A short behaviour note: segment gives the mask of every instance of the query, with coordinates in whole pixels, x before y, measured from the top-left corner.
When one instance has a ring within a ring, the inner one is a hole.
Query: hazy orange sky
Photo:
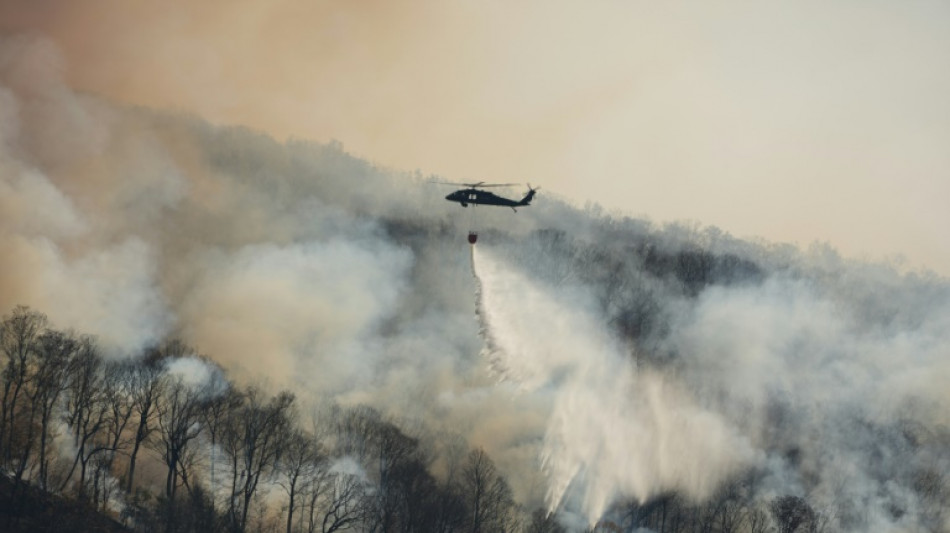
[[[789,2],[720,1],[443,1],[222,0],[145,2],[113,0],[0,0],[0,29],[47,34],[62,50],[64,75],[73,86],[126,102],[191,111],[215,122],[247,124],[278,136],[341,141],[350,152],[386,166],[466,181],[529,182],[579,204],[592,200],[608,209],[661,222],[685,219],[718,226],[734,235],[794,243],[829,242],[846,255],[878,259],[904,255],[911,267],[925,266],[950,275],[950,4],[942,1],[812,0]]]

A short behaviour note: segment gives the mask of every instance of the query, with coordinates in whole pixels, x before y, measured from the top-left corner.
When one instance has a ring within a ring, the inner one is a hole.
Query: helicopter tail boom
[[[529,205],[536,193],[537,189],[529,186],[529,190],[525,196],[523,197],[521,201],[516,204],[519,206],[525,206]]]

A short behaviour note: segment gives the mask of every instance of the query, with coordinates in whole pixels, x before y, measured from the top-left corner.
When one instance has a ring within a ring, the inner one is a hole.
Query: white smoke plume
[[[164,363],[166,375],[178,380],[184,385],[196,391],[200,391],[209,397],[217,396],[227,391],[228,383],[220,367],[216,366],[192,354],[166,359]]]
[[[168,316],[161,293],[154,283],[156,255],[154,247],[135,234],[103,236],[95,204],[115,193],[109,183],[95,183],[86,191],[94,196],[74,194],[81,185],[81,171],[75,165],[102,156],[111,132],[102,124],[110,122],[111,113],[93,101],[68,90],[58,79],[58,53],[50,44],[39,38],[5,37],[0,42],[0,116],[4,118],[0,139],[0,254],[6,258],[0,282],[0,302],[7,308],[19,301],[47,311],[55,322],[87,331],[99,331],[108,347],[115,350],[157,340],[167,327]],[[118,181],[125,178],[123,174],[107,176]],[[83,246],[89,240],[99,240],[95,246]],[[143,165],[150,173],[154,166]]]

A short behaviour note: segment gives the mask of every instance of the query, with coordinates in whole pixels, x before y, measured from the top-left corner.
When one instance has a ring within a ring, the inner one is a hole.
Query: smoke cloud
[[[306,387],[335,394],[361,386],[351,380],[372,374],[376,362],[365,355],[377,351],[361,342],[379,326],[379,322],[393,313],[404,286],[411,256],[407,251],[378,241],[365,243],[335,239],[322,243],[307,243],[282,247],[266,244],[245,246],[232,253],[202,260],[204,273],[183,303],[181,317],[184,335],[211,353],[219,354],[223,363],[253,375],[266,376],[278,383]],[[327,361],[337,361],[336,365],[326,365]]]
[[[628,499],[642,502],[672,490],[700,503],[724,482],[752,472],[757,502],[792,493],[834,511],[834,524],[851,531],[947,527],[946,501],[921,489],[920,479],[945,480],[950,463],[948,442],[950,283],[931,274],[902,274],[889,266],[846,261],[825,246],[806,250],[737,240],[714,229],[653,224],[583,211],[545,196],[529,208],[465,211],[442,200],[445,191],[416,175],[381,168],[348,153],[340,143],[282,142],[250,129],[212,125],[191,115],[129,107],[70,89],[62,80],[63,62],[56,47],[38,36],[5,36],[0,48],[0,309],[24,304],[48,314],[54,325],[94,334],[113,357],[128,357],[176,336],[227,368],[229,377],[292,389],[305,401],[329,395],[342,404],[368,403],[401,420],[463,435],[472,445],[485,447],[527,508],[545,502],[562,515],[593,523]],[[473,226],[482,232],[474,259],[463,236]],[[196,376],[205,371],[196,366],[176,370]]]
[[[543,183],[546,191],[664,220],[699,220],[737,234],[784,242],[830,242],[850,255],[890,258],[902,253],[911,269],[925,266],[950,274],[950,253],[943,231],[950,223],[942,198],[950,197],[948,143],[950,73],[945,67],[945,51],[950,48],[950,8],[940,1],[748,3],[740,0],[677,3],[547,0],[510,5],[492,2],[464,3],[418,0],[410,4],[274,1],[261,5],[255,2],[166,0],[162,5],[96,0],[9,2],[0,3],[0,30],[43,32],[56,42],[69,61],[64,73],[71,86],[139,105],[187,110],[216,123],[245,124],[280,138],[342,139],[352,151],[390,166],[434,172],[464,181]],[[96,138],[88,129],[65,146]]]

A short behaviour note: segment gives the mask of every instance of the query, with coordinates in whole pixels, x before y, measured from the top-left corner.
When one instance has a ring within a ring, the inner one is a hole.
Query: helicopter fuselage
[[[476,205],[486,205],[505,206],[513,208],[529,205],[534,195],[534,190],[529,190],[525,197],[520,201],[502,197],[490,192],[474,188],[457,190],[444,198],[449,201],[456,202],[466,208],[469,204]]]

